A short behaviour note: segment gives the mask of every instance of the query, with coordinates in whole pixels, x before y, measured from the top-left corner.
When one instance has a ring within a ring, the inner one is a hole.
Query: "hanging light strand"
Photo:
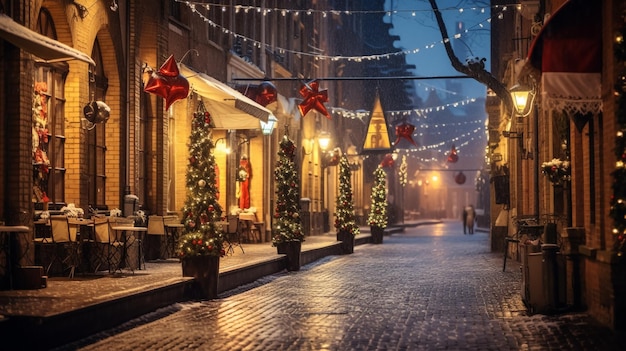
[[[393,58],[399,56],[417,54],[421,52],[420,48],[377,54],[353,56],[335,55],[325,55],[318,52],[306,52],[276,47],[261,42],[241,34],[235,32],[216,23],[211,20],[198,10],[198,6],[208,11],[213,11],[218,8],[220,11],[225,12],[230,8],[234,9],[236,14],[242,11],[247,13],[251,11],[258,12],[265,16],[274,11],[281,13],[292,13],[298,16],[301,12],[310,15],[316,12],[314,10],[298,10],[276,9],[267,9],[258,7],[238,5],[231,6],[176,0],[176,1],[184,4],[190,8],[192,12],[201,18],[212,27],[221,29],[224,34],[232,36],[235,39],[240,39],[247,42],[251,42],[254,47],[266,49],[281,55],[287,54],[300,55],[312,57],[316,60],[344,61],[355,62],[373,61]],[[479,29],[483,28],[485,23],[491,23],[493,18],[504,19],[503,13],[509,10],[509,6],[505,5],[497,5],[493,7],[496,11],[488,18],[465,30],[464,33],[468,33],[475,28]],[[423,45],[424,50],[432,49],[440,45],[451,42],[449,37]],[[323,14],[337,14],[344,13],[344,11],[317,11]],[[455,40],[463,38],[463,34],[459,33],[452,36]],[[389,15],[397,11],[393,11],[383,11]],[[362,11],[362,13],[376,13],[376,11]]]

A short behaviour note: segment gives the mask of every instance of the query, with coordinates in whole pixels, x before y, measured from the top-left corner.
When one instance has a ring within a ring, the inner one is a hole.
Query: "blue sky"
[[[397,12],[385,17],[385,21],[393,23],[394,28],[390,34],[399,36],[401,40],[396,42],[395,46],[404,50],[420,50],[416,53],[411,53],[406,56],[407,63],[416,65],[414,75],[427,77],[438,76],[460,75],[451,65],[441,42],[442,38],[429,2],[425,0],[386,0],[385,10],[397,10]],[[490,14],[489,1],[471,0],[437,0],[438,6],[442,13],[457,56],[463,63],[467,57],[486,58],[487,68],[490,63]],[[457,94],[460,99],[467,97],[485,97],[487,88],[471,79],[462,79],[462,92],[457,88],[447,89],[444,80],[415,80],[416,90],[422,98],[426,97],[429,89],[437,89],[440,93]],[[464,27],[458,40],[453,38],[457,31],[457,22],[462,22]]]

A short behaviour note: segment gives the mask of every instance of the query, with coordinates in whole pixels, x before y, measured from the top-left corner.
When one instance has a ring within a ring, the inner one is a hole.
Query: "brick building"
[[[612,232],[614,224],[609,215],[613,181],[615,136],[619,129],[616,102],[613,92],[619,67],[614,56],[615,35],[623,25],[623,1],[573,1],[521,1],[514,11],[503,11],[503,20],[492,22],[492,58],[492,73],[509,88],[518,83],[525,83],[536,86],[536,94],[532,110],[526,117],[507,110],[504,104],[497,105],[495,95],[488,99],[491,156],[502,155],[491,160],[492,177],[500,177],[506,180],[501,187],[495,181],[492,190],[492,248],[500,250],[505,235],[514,236],[517,229],[516,220],[523,216],[539,217],[541,225],[553,223],[555,227],[544,226],[543,241],[549,243],[554,240],[560,246],[560,267],[542,283],[543,287],[550,286],[557,290],[544,294],[555,294],[552,301],[548,301],[548,311],[553,312],[584,309],[603,324],[616,329],[624,329],[626,320],[624,277],[625,265],[615,248],[616,236]],[[550,177],[546,166],[553,160],[571,162],[564,176]],[[519,258],[527,253],[508,244],[509,255]],[[502,9],[506,2],[492,1],[492,9]],[[525,257],[521,257],[524,274],[530,274]],[[555,228],[552,239],[550,228]],[[553,84],[555,75],[559,83]]]
[[[311,234],[319,234],[331,227],[337,177],[333,167],[324,167],[325,152],[315,143],[320,132],[332,133],[331,148],[345,150],[361,141],[362,121],[326,118],[315,109],[302,119],[297,109],[303,80],[340,74],[348,66],[350,75],[384,75],[386,65],[333,62],[302,53],[339,52],[345,42],[354,46],[354,55],[363,54],[359,42],[373,30],[387,32],[390,25],[382,22],[384,1],[369,2],[361,10],[377,10],[376,15],[353,23],[350,15],[329,16],[330,26],[318,26],[332,8],[352,9],[349,2],[320,1],[299,3],[298,7],[315,10],[310,16],[271,10],[285,5],[277,0],[267,0],[261,5],[251,0],[248,11],[228,3],[212,6],[171,0],[151,1],[109,0],[37,0],[25,1],[1,0],[0,53],[2,60],[0,99],[0,162],[5,166],[0,169],[0,220],[30,227],[45,205],[54,212],[71,203],[89,212],[122,209],[125,216],[140,208],[149,214],[164,214],[180,211],[186,196],[185,176],[188,159],[188,141],[193,113],[206,108],[216,123],[213,133],[220,176],[220,202],[227,214],[238,211],[237,170],[243,157],[247,159],[251,169],[249,211],[256,211],[256,218],[267,232],[271,227],[274,194],[273,171],[279,141],[286,129],[302,151],[298,153],[301,170],[301,196],[311,200],[310,219],[305,228]],[[190,85],[188,96],[167,106],[164,98],[144,91],[145,83],[171,56]],[[354,94],[358,89],[344,89],[342,82],[321,82],[321,88],[330,88],[329,105],[355,109],[374,104],[374,86],[360,83],[366,94]],[[268,76],[274,79],[278,100],[263,106],[246,96]],[[357,209],[369,200],[363,193],[364,175],[361,167],[355,167]],[[33,264],[36,250],[27,250],[34,237],[33,231],[22,239],[22,264]],[[406,84],[386,83],[385,95],[399,99],[407,94]],[[262,134],[261,126],[272,117],[277,126],[271,135]],[[400,69],[407,67],[402,56],[387,64]],[[381,40],[391,49],[394,38],[385,32]],[[336,26],[345,26],[352,31],[335,31]],[[352,130],[349,138],[343,138],[343,129]],[[354,153],[352,163],[362,162]]]

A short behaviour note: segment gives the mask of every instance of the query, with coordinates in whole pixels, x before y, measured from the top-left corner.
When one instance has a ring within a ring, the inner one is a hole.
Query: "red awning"
[[[602,109],[601,89],[602,47],[601,11],[602,2],[585,0],[569,0],[553,13],[531,45],[527,61],[535,69],[541,71],[541,87],[543,107],[547,109],[555,109],[570,113],[599,113]]]

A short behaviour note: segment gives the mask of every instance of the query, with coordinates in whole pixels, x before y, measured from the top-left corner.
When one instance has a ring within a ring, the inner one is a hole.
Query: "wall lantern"
[[[518,84],[509,89],[513,102],[515,108],[518,115],[522,117],[525,117],[529,115],[532,109],[535,94],[534,90],[530,87]]]
[[[90,130],[94,128],[97,123],[106,123],[110,116],[111,109],[107,104],[102,101],[92,101],[86,105],[83,109],[83,114],[85,118],[89,123],[86,129]]]
[[[320,148],[324,151],[326,151],[327,150],[330,143],[331,138],[330,133],[323,131],[319,133],[318,137],[318,141]]]
[[[262,133],[264,135],[271,135],[274,129],[277,122],[278,122],[277,118],[273,115],[269,115],[268,122],[260,121]]]

